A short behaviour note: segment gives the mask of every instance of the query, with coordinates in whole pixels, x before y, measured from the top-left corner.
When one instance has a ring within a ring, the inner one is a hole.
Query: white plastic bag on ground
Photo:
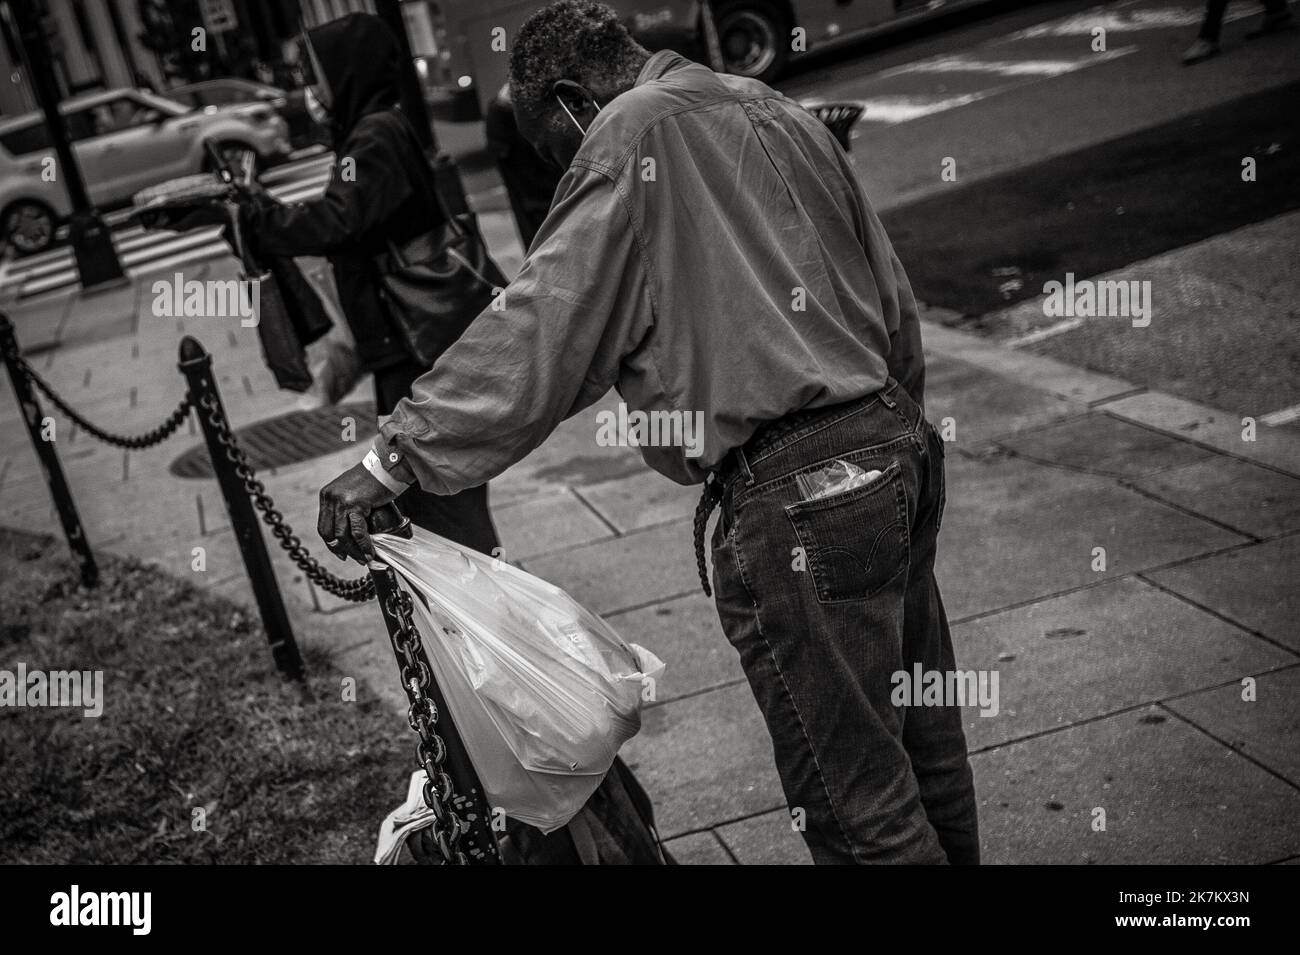
[[[414,622],[491,807],[548,832],[567,824],[599,785],[623,742],[638,733],[643,692],[662,674],[665,665],[647,650],[624,642],[603,620],[585,609],[562,590],[500,560],[487,557],[416,527],[412,540],[382,534],[373,536],[378,555],[397,572],[401,587],[412,595]]]

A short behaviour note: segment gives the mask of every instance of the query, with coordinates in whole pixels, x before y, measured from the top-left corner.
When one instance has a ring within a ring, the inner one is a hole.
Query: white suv
[[[120,89],[83,95],[65,101],[60,107],[92,203],[100,208],[125,205],[139,190],[177,177],[199,173],[211,166],[203,141],[210,138],[229,161],[237,161],[242,154],[252,152],[262,164],[284,160],[291,150],[286,123],[270,105],[254,104],[227,110],[196,110],[143,90]],[[41,112],[0,121],[0,238],[21,254],[36,252],[50,245],[59,222],[72,211]]]

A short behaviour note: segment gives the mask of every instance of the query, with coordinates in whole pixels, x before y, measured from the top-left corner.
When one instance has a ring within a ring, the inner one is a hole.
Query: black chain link
[[[435,728],[439,717],[436,703],[429,694],[432,678],[431,666],[411,616],[412,602],[409,593],[396,592],[386,609],[389,616],[400,623],[391,640],[398,660],[402,682],[409,701],[408,722],[420,739],[416,747],[417,762],[427,773],[422,797],[435,816],[429,834],[447,864],[468,865],[469,861],[459,843],[469,827],[454,808],[457,798],[452,781],[444,766],[447,753],[446,744]]]
[[[90,422],[72,408],[35,371],[21,355],[11,354],[15,365],[33,386],[37,388],[59,410],[69,419],[89,434],[108,444],[131,450],[141,450],[161,443],[171,436],[184,422],[193,406],[191,395],[187,392],[173,412],[157,427],[139,436],[122,436],[113,434],[102,429]]]
[[[368,576],[349,580],[338,577],[328,571],[313,558],[281,514],[257,477],[246,456],[234,437],[215,397],[206,394],[200,401],[201,413],[206,412],[208,421],[217,434],[218,440],[255,506],[261,513],[262,519],[282,548],[314,584],[342,599],[359,603],[372,599],[375,594],[374,581]]]

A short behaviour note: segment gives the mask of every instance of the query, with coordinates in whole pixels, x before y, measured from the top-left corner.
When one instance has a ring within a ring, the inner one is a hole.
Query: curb
[[[1300,433],[1268,426],[1246,416],[1207,406],[1048,357],[1008,348],[975,335],[922,319],[922,335],[925,351],[972,365],[991,373],[1066,400],[1078,402],[1134,424],[1172,436],[1178,439],[1300,479]],[[1254,428],[1253,440],[1244,437],[1249,426]]]

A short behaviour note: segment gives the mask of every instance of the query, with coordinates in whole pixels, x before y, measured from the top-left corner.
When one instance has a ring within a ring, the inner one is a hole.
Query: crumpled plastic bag
[[[838,459],[830,465],[811,473],[796,473],[796,482],[805,501],[815,500],[846,492],[869,483],[882,475],[882,471],[875,469],[866,472],[853,463]]]
[[[607,623],[578,604],[566,592],[501,560],[488,557],[417,527],[411,540],[382,533],[373,536],[378,555],[397,572],[400,587],[412,595],[412,617],[461,736],[492,809],[549,832],[568,823],[599,785],[622,744],[640,730],[640,708],[665,665],[645,648],[625,643]]]

